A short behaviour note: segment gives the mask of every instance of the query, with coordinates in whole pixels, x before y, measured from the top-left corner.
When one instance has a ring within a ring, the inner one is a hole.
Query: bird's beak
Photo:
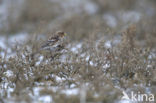
[[[67,34],[68,33],[64,33],[65,37]]]

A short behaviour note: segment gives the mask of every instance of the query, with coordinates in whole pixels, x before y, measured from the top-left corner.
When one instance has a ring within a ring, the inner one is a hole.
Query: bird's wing
[[[49,42],[44,43],[41,47],[42,48],[44,48],[48,46],[49,44]]]
[[[56,42],[48,41],[42,45],[41,48],[43,48],[54,45],[55,43]]]
[[[45,47],[54,45],[58,40],[59,40],[57,36],[54,36],[50,38],[47,40],[48,41],[44,43],[41,47],[41,48],[45,48]]]
[[[47,40],[50,42],[54,42],[59,41],[59,36],[54,36],[49,39]]]

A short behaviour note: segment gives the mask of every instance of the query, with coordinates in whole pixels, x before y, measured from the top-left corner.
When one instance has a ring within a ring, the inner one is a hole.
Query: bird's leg
[[[51,59],[49,60],[53,61],[54,60],[54,56],[51,56]]]
[[[59,56],[59,54],[57,53],[52,56],[51,57],[51,61],[55,59],[55,57]]]
[[[52,55],[50,61],[53,61],[54,59],[54,57]]]
[[[49,47],[50,55],[51,60],[50,58],[51,62],[54,58],[53,57],[52,52]]]

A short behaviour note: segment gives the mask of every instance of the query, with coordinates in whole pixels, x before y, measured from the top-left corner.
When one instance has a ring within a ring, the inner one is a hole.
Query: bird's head
[[[59,32],[55,33],[61,37],[63,37],[67,35],[67,33],[61,31],[57,31]]]

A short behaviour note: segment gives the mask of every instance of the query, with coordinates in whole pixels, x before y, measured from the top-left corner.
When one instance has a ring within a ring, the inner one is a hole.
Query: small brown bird
[[[67,34],[65,32],[59,31],[57,32],[52,36],[41,46],[41,50],[45,50],[56,51],[60,50],[63,46],[61,43],[63,39]]]

